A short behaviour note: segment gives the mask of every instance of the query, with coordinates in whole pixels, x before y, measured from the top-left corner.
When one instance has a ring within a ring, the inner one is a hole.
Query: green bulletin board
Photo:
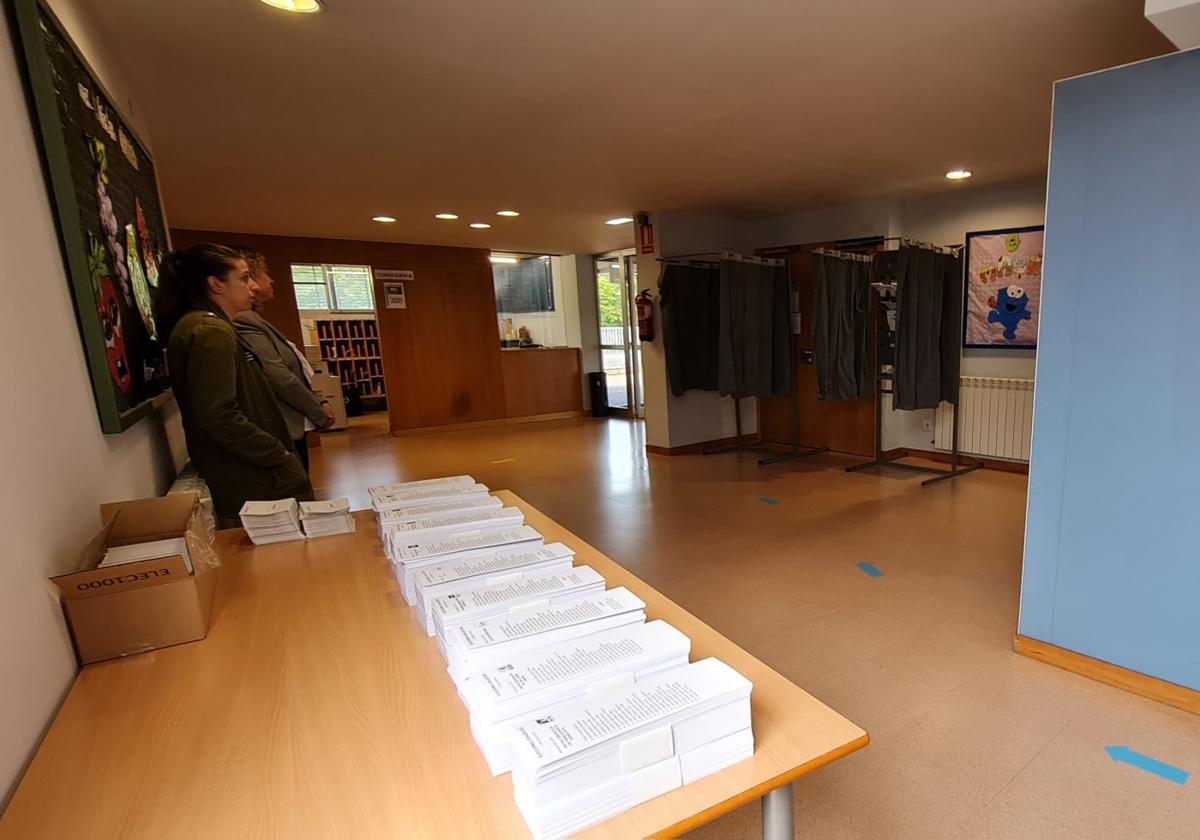
[[[40,143],[66,267],[102,429],[106,433],[119,433],[156,408],[168,390],[164,336],[158,333],[154,317],[161,261],[169,245],[153,161],[56,18],[39,0],[14,0],[16,52],[24,57],[32,118]]]

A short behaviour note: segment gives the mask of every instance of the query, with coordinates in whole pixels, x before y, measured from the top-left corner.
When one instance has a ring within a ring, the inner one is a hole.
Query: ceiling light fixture
[[[491,225],[487,223],[479,222],[470,223],[469,227],[476,229],[487,229],[491,227]]]
[[[435,218],[441,220],[456,220],[460,217],[456,214],[447,212],[443,212],[435,214]]]
[[[542,255],[537,258],[540,260],[549,260],[551,256],[547,255]]]
[[[946,172],[945,176],[947,179],[955,181],[968,179],[973,175],[972,171],[965,169],[956,169]]]
[[[513,210],[500,210],[502,211],[497,211],[496,215],[504,217],[517,217],[521,214],[517,211]]]
[[[320,0],[260,0],[265,4],[272,7],[286,11],[309,14],[321,11],[322,7]]]
[[[372,221],[383,223],[393,223],[397,221],[396,218],[390,216],[384,215],[380,215],[372,217]]]
[[[494,264],[514,264],[518,263],[518,259],[514,257],[490,255],[489,258],[490,262]]]
[[[606,221],[605,224],[614,226],[631,223],[635,220],[631,217],[617,217]]]

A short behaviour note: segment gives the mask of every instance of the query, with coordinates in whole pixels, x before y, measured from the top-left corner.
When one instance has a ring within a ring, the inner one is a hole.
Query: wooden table
[[[469,733],[468,718],[432,640],[425,635],[401,597],[376,535],[374,515],[361,512],[356,534],[254,548],[239,529],[219,533],[218,546],[223,563],[210,634],[206,640],[83,668],[0,822],[0,839],[137,838],[160,840],[248,838],[317,839],[528,837],[507,775],[492,779]],[[792,780],[866,745],[866,733],[511,493],[500,491],[505,503],[519,506],[547,541],[563,541],[613,586],[624,585],[647,602],[647,619],[665,619],[692,639],[692,660],[715,655],[753,681],[754,758],[654,799],[583,833],[588,838],[672,837],[762,796],[765,834],[792,835]]]

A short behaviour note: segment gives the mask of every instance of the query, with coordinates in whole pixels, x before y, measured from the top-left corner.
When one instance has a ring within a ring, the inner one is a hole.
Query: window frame
[[[319,286],[323,288],[327,307],[320,309],[301,308],[298,294],[296,296],[298,312],[327,312],[340,314],[361,315],[368,313],[375,314],[376,308],[373,268],[368,265],[309,263],[289,263],[289,268],[294,291],[297,286]],[[343,308],[338,301],[337,286],[334,276],[334,269],[365,269],[367,276],[367,287],[371,306],[367,308]],[[297,267],[320,269],[321,281],[297,281],[295,271]]]

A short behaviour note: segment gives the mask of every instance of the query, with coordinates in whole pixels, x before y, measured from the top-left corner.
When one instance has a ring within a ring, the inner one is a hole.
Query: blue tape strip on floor
[[[759,500],[762,503],[775,506],[780,504],[778,500],[773,498],[767,497],[760,497]]]
[[[1106,746],[1105,750],[1113,761],[1119,763],[1125,763],[1144,771],[1179,785],[1185,784],[1190,776],[1189,772],[1173,766],[1132,750],[1126,746]]]
[[[873,564],[866,562],[857,563],[858,568],[871,577],[880,577],[885,574]]]

